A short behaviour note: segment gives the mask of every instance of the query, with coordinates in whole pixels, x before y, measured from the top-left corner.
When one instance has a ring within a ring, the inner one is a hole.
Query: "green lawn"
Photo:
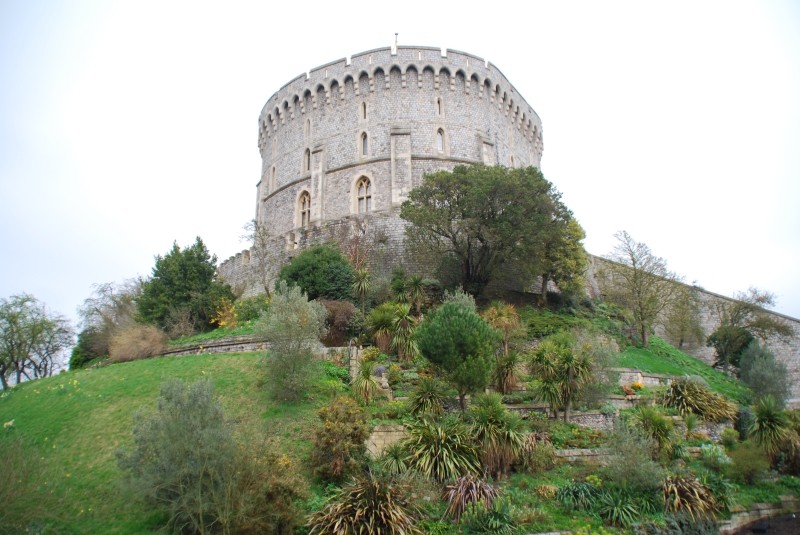
[[[240,429],[246,428],[276,441],[278,448],[298,461],[308,456],[315,409],[328,398],[322,382],[306,401],[283,405],[269,401],[260,384],[263,378],[257,354],[218,354],[154,359],[66,373],[50,378],[22,384],[0,397],[0,422],[15,421],[12,429],[0,429],[4,437],[21,436],[33,447],[47,474],[41,483],[39,499],[45,499],[50,524],[58,534],[147,534],[162,525],[164,520],[159,514],[150,512],[121,484],[114,452],[118,447],[131,443],[132,414],[142,406],[153,410],[162,378],[178,377],[191,382],[208,375],[214,380],[217,394],[228,414]]]
[[[230,337],[249,335],[253,333],[254,329],[251,327],[244,327],[232,330],[225,328],[219,328],[208,332],[195,335],[189,337],[181,338],[169,341],[169,345],[179,345],[208,340],[212,340]]]
[[[645,372],[674,375],[697,375],[703,377],[708,383],[712,390],[716,391],[741,404],[746,403],[748,390],[743,384],[697,359],[673,347],[657,337],[652,337],[649,342],[649,349],[629,348],[620,355],[619,365],[623,367],[638,368]]]

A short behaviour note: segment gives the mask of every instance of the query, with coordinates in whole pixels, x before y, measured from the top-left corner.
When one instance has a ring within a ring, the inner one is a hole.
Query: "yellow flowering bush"
[[[643,383],[636,381],[638,382],[634,382],[631,384],[631,388],[635,390],[640,390],[645,387],[644,386]]]

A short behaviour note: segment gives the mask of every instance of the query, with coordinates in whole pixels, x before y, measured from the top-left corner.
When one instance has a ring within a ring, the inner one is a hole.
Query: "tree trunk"
[[[540,308],[545,308],[547,305],[547,287],[548,279],[543,273],[542,277],[542,281],[541,292],[540,296],[539,303]]]
[[[648,342],[646,334],[646,327],[644,323],[641,323],[641,330],[643,347],[648,349]]]
[[[570,413],[571,405],[571,398],[567,398],[564,409],[564,416],[563,420],[565,423],[569,422]]]
[[[465,399],[466,393],[459,393],[459,400],[460,406],[462,413],[466,411],[466,406]]]

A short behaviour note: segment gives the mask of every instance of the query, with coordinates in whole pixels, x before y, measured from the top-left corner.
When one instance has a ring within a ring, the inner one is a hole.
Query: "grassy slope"
[[[703,377],[708,383],[712,390],[719,392],[740,404],[745,402],[748,389],[742,383],[711,367],[698,359],[684,353],[656,337],[651,337],[648,349],[629,348],[620,355],[619,364],[624,367],[638,368],[645,372],[675,375],[697,375]]]
[[[24,436],[46,463],[46,487],[42,481],[42,489],[54,489],[49,497],[48,508],[59,533],[116,533],[121,534],[150,533],[164,520],[159,515],[150,513],[120,485],[120,473],[116,466],[114,451],[119,447],[130,443],[133,413],[140,407],[154,408],[161,379],[175,377],[190,381],[203,377],[203,372],[213,378],[217,393],[228,414],[236,423],[275,439],[279,448],[298,460],[308,455],[314,410],[322,398],[290,405],[281,405],[270,401],[259,385],[262,375],[256,354],[222,354],[185,357],[162,358],[116,365],[98,369],[65,373],[55,377],[23,384],[0,400],[0,422],[14,421],[14,429],[0,431]]]

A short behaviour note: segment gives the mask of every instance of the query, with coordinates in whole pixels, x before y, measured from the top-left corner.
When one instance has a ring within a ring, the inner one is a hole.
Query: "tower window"
[[[310,219],[310,195],[307,191],[302,193],[299,200],[300,222],[300,226],[305,227],[309,225]]]
[[[439,152],[443,152],[444,144],[443,140],[444,136],[443,130],[440,128],[437,132],[437,149]]]
[[[305,131],[304,133],[306,138],[310,137],[311,133],[311,123],[310,119],[307,119],[305,125]]]
[[[367,118],[367,103],[365,102],[363,102],[361,106],[362,112],[362,119],[366,120]]]
[[[437,98],[436,103],[436,114],[439,116],[443,115],[442,114],[442,103],[440,98]]]
[[[357,184],[357,197],[358,213],[366,213],[372,211],[372,204],[371,183],[369,179],[365,177],[362,177]]]
[[[369,153],[368,148],[368,137],[366,133],[363,133],[361,137],[361,147],[362,157],[367,157]]]
[[[305,152],[304,157],[304,162],[303,164],[305,173],[306,172],[310,172],[311,166],[311,154],[309,149],[308,148]]]

